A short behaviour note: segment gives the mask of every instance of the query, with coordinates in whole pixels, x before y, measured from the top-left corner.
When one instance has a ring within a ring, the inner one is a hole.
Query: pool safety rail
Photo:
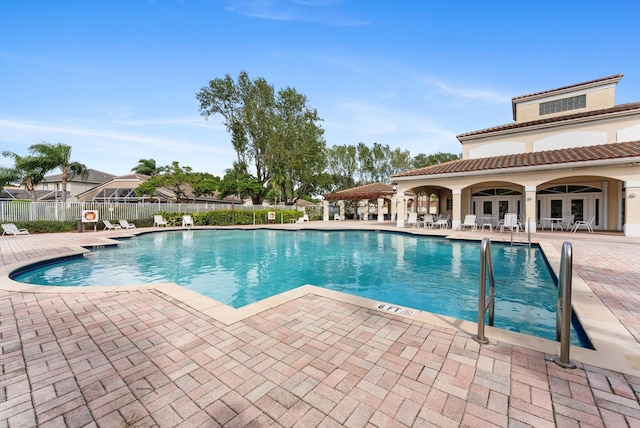
[[[473,339],[482,344],[490,343],[484,334],[485,320],[485,315],[488,308],[489,314],[489,325],[493,327],[494,323],[495,291],[493,265],[492,264],[490,240],[486,237],[482,239],[480,255],[480,277],[479,288],[478,311],[478,333]],[[486,281],[487,273],[489,276],[489,297],[486,296]]]
[[[570,361],[570,333],[572,314],[572,307],[571,303],[572,297],[572,246],[570,242],[564,242],[562,247],[559,276],[558,287],[556,322],[556,340],[560,342],[560,353],[559,357],[552,359],[555,363],[565,368],[576,368],[576,365]]]
[[[560,272],[558,286],[556,324],[556,340],[560,342],[560,355],[552,360],[564,368],[576,368],[575,364],[570,361],[570,339],[572,312],[571,305],[572,273],[572,247],[570,242],[563,242],[560,264]],[[472,338],[480,344],[490,343],[485,334],[485,316],[488,309],[489,312],[488,322],[490,326],[494,326],[494,316],[495,296],[494,275],[491,254],[490,238],[484,237],[481,243],[480,260],[480,272],[478,306],[478,333]],[[489,295],[487,296],[486,284],[487,274],[489,278]]]

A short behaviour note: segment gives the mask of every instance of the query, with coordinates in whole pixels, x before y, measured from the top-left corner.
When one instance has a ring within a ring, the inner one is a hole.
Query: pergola
[[[362,201],[377,200],[378,206],[378,222],[384,221],[384,213],[383,211],[385,199],[391,200],[395,196],[395,191],[391,185],[379,183],[370,184],[340,191],[333,193],[324,195],[323,209],[324,207],[323,220],[329,221],[329,208],[328,206],[330,201],[338,202],[340,209],[340,215],[335,219],[345,220],[345,208],[344,201],[352,201],[357,202]],[[365,218],[368,218],[368,203],[365,206]]]

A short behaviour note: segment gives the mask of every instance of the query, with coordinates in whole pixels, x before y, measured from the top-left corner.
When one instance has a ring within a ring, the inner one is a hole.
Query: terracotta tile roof
[[[620,80],[623,76],[623,74],[616,74],[618,75],[607,76],[609,77],[600,78],[589,81],[553,89],[520,96],[512,98],[512,101],[515,101],[524,98],[541,95],[543,94],[550,93],[587,85],[590,85],[594,83],[603,82],[609,80],[613,80],[615,79]]]
[[[635,102],[633,103],[628,103],[605,109],[596,110],[580,113],[568,114],[568,115],[552,117],[527,122],[507,124],[481,130],[474,131],[462,134],[456,136],[458,139],[471,136],[506,130],[525,128],[531,126],[550,123],[555,123],[574,119],[583,118],[620,112],[637,110],[640,114],[640,102]]]
[[[640,140],[631,142],[617,143],[545,151],[506,155],[453,161],[421,168],[392,175],[392,177],[405,177],[469,172],[473,171],[494,170],[510,168],[528,167],[555,164],[563,164],[587,161],[640,157]]]
[[[326,200],[357,200],[374,199],[386,196],[390,196],[394,194],[393,187],[387,184],[381,183],[373,183],[366,185],[344,190],[330,194],[323,195]]]

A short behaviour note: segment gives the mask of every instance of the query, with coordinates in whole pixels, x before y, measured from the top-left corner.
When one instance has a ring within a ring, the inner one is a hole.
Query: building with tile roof
[[[461,134],[456,136],[462,145],[462,159],[392,175],[392,179],[397,188],[398,224],[403,226],[407,212],[416,211],[421,197],[437,200],[437,213],[451,216],[453,228],[458,228],[467,213],[497,223],[508,213],[517,213],[525,229],[533,231],[549,226],[556,221],[566,227],[578,221],[591,221],[594,230],[622,231],[628,236],[640,236],[640,102],[615,105],[616,85],[624,75],[619,74],[578,84],[516,97],[512,99],[514,122],[503,125]]]
[[[77,195],[113,178],[114,175],[93,169],[87,169],[87,176],[72,176],[67,182],[67,202],[78,202]],[[41,202],[46,201],[56,201],[62,199],[62,174],[47,175],[35,188],[37,196],[37,201]],[[30,199],[28,192],[24,191],[27,196],[25,199]]]

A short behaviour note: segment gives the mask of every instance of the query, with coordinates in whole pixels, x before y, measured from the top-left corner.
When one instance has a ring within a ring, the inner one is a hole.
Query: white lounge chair
[[[184,215],[182,219],[182,227],[193,227],[194,225],[194,223],[192,217],[189,215]]]
[[[412,212],[410,214],[409,212],[408,218],[406,224],[407,226],[411,225],[415,227],[418,225],[417,214],[418,213]]]
[[[27,229],[19,229],[16,225],[12,223],[7,223],[9,224],[3,224],[1,225],[3,230],[2,237],[6,234],[15,236],[20,235],[30,235],[30,234]]]
[[[504,221],[501,225],[500,228],[501,233],[503,233],[505,228],[509,229],[513,232],[515,228],[515,232],[518,233],[520,229],[520,227],[517,214],[513,213],[505,213],[504,217]]]
[[[464,222],[460,225],[462,231],[466,227],[471,227],[472,231],[476,231],[477,227],[476,220],[476,215],[470,214],[469,214],[465,216]]]
[[[154,227],[160,227],[162,226],[167,227],[167,223],[164,219],[162,215],[154,215]]]
[[[104,228],[103,230],[119,230],[123,228],[118,224],[115,225],[113,224],[108,220],[103,220]]]
[[[129,222],[126,220],[119,220],[119,225],[120,223],[121,228],[126,229],[132,229],[136,228],[135,224],[131,223],[127,223]]]
[[[589,221],[584,221],[580,220],[575,222],[574,224],[573,233],[575,233],[578,229],[582,227],[587,229],[590,233],[594,233],[593,227],[593,223],[595,219],[595,215],[591,217]]]
[[[423,220],[424,226],[426,228],[433,228],[433,227],[435,223],[432,215],[430,214],[426,214]]]
[[[566,228],[567,232],[571,229],[574,224],[574,220],[575,216],[572,214],[565,214],[563,215],[562,216],[562,220],[560,223],[560,227],[562,228]]]
[[[298,218],[297,222],[300,223],[308,222],[309,220],[309,218],[307,214],[304,214],[302,217]]]

